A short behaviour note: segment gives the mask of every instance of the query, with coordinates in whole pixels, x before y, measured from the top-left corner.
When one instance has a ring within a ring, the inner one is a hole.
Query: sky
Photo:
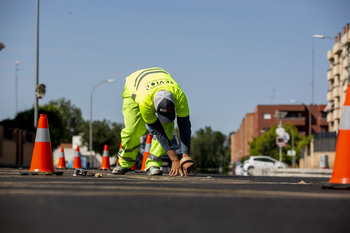
[[[327,104],[326,96],[329,86],[327,79],[328,62],[326,53],[333,47],[334,41],[325,39],[312,39],[312,35],[319,34],[331,37],[336,36],[350,20],[350,2],[345,0],[137,0],[59,0],[40,0],[39,16],[39,82],[46,85],[46,96],[39,100],[39,105],[63,98],[81,110],[84,120],[90,120],[90,96],[93,92],[93,120],[106,120],[123,124],[122,105],[122,93],[126,77],[136,70],[153,67],[161,67],[171,74],[185,93],[189,102],[192,133],[208,126],[227,135],[231,132],[237,131],[246,113],[254,112],[256,106],[264,104],[293,104],[289,101],[294,98],[302,103]],[[0,0],[0,41],[7,47],[0,52],[0,120],[16,117],[16,100],[19,112],[32,108],[35,101],[36,67],[36,24],[37,0]],[[116,79],[113,83],[101,83],[92,91],[96,84],[107,79]],[[314,80],[314,94],[312,94],[312,80]],[[17,73],[15,62],[19,62]],[[312,70],[314,65],[314,77]]]

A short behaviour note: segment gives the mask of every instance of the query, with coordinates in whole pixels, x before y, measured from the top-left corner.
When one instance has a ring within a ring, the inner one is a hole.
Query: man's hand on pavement
[[[189,172],[193,169],[194,169],[194,163],[192,162],[186,162],[188,163],[184,163],[182,167],[182,170],[185,176],[187,176]],[[190,157],[189,154],[183,154],[183,158],[186,157]]]
[[[183,176],[183,173],[180,166],[180,162],[178,158],[174,160],[172,160],[172,164],[171,171],[169,173],[170,176],[176,176],[180,173],[181,176]]]
[[[180,173],[181,176],[183,176],[183,173],[180,166],[180,161],[177,155],[176,155],[174,150],[169,150],[167,153],[169,157],[172,161],[172,164],[171,169],[169,173],[170,176],[176,176]]]

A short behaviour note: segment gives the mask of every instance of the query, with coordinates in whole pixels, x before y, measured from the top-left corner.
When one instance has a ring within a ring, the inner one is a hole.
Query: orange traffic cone
[[[337,142],[335,159],[334,163],[332,176],[328,184],[322,184],[322,187],[327,188],[350,188],[350,128],[350,84],[348,84],[348,87],[343,108],[343,111],[341,119],[340,128],[338,134]]]
[[[60,155],[57,168],[63,169],[66,168],[66,163],[65,161],[64,150],[62,146],[60,153]]]
[[[72,168],[74,169],[77,168],[79,169],[82,168],[81,161],[81,156],[79,146],[77,146],[75,153],[73,164]]]
[[[147,137],[146,142],[145,149],[144,153],[143,158],[141,169],[141,171],[145,171],[146,160],[147,160],[150,150],[152,141],[152,134],[148,134]]]
[[[49,131],[48,122],[46,114],[40,114],[40,117],[38,123],[35,141],[33,151],[31,164],[30,171],[37,172],[54,172],[54,168],[53,163],[51,145]]]
[[[110,164],[109,158],[109,154],[108,145],[105,145],[104,148],[103,154],[102,161],[100,169],[104,170],[107,169],[111,169]]]

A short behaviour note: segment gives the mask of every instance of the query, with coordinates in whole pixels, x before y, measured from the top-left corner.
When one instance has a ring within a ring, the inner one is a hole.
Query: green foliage
[[[89,122],[85,122],[82,117],[81,110],[73,105],[68,101],[63,98],[55,101],[51,101],[46,105],[39,106],[39,114],[46,114],[48,119],[51,144],[52,149],[56,148],[63,142],[71,143],[73,135],[83,135],[83,142],[89,149]],[[101,121],[93,121],[93,150],[97,153],[102,153],[106,143],[109,147],[110,155],[117,153],[119,150],[120,140],[120,133],[123,126],[117,123],[112,123],[105,120]],[[30,132],[36,132],[36,128],[34,128],[34,109],[33,109],[23,111],[17,114],[14,119],[7,119],[0,122],[4,127],[11,128],[17,128],[29,131]]]
[[[61,116],[57,107],[55,106],[45,105],[39,108],[39,115],[42,114],[46,114],[49,126],[49,128],[51,144],[52,149],[57,148],[61,143],[63,138],[64,132],[63,122],[62,121]]]
[[[58,109],[63,125],[64,130],[62,140],[63,138],[63,142],[69,143],[71,142],[74,135],[78,135],[81,131],[84,124],[84,119],[83,121],[81,110],[73,105],[72,105],[70,100],[66,100],[63,98],[60,99],[55,101],[50,101],[48,105],[52,107],[56,107]]]
[[[49,127],[50,136],[51,144],[52,149],[56,148],[57,146],[61,144],[62,136],[64,132],[63,125],[58,109],[54,106],[45,105],[40,107],[38,111],[39,115],[42,114],[46,114],[47,116]],[[17,128],[31,132],[36,132],[36,128],[34,128],[34,108],[27,110],[18,113],[14,119],[7,119],[1,122],[0,122],[4,127],[11,128]]]
[[[92,121],[92,146],[93,144],[92,150],[96,152],[101,154],[103,153],[104,145],[107,144],[109,148],[110,156],[115,155],[119,150],[121,140],[120,135],[123,125],[116,123],[112,123],[109,121],[104,120],[102,121]],[[84,126],[82,128],[82,134],[83,144],[89,148],[90,136],[90,126],[89,122],[84,122]]]
[[[250,149],[250,155],[267,155],[279,160],[279,148],[276,144],[276,135],[275,131],[278,125],[273,126],[268,132],[266,132],[260,136],[253,138],[253,141],[249,143]],[[282,161],[288,164],[292,164],[292,157],[287,155],[287,151],[292,149],[292,131],[294,135],[294,150],[296,150],[296,161],[298,161],[300,157],[300,150],[302,149],[301,144],[308,144],[310,141],[303,138],[299,136],[299,132],[295,126],[291,124],[283,124],[284,129],[290,136],[290,138],[286,146],[287,147],[282,148]]]
[[[227,169],[230,160],[228,146],[226,136],[221,133],[222,132],[214,131],[209,127],[204,128],[206,129],[201,129],[196,132],[195,136],[192,137],[191,146],[191,157],[194,159],[196,166],[202,169],[224,167],[224,170]]]

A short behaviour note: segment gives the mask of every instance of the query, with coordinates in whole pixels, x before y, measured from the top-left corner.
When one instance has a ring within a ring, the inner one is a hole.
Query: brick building
[[[249,155],[249,142],[251,142],[253,138],[259,136],[265,132],[269,131],[271,127],[279,123],[279,119],[284,123],[291,123],[296,127],[301,135],[309,135],[310,111],[311,113],[311,133],[322,132],[328,132],[328,126],[326,118],[326,112],[324,112],[326,105],[308,105],[310,106],[302,105],[258,105],[255,109],[254,113],[247,113],[243,119],[237,132],[231,135],[231,162],[233,163]],[[276,116],[276,112],[284,112],[284,116],[280,119]]]

